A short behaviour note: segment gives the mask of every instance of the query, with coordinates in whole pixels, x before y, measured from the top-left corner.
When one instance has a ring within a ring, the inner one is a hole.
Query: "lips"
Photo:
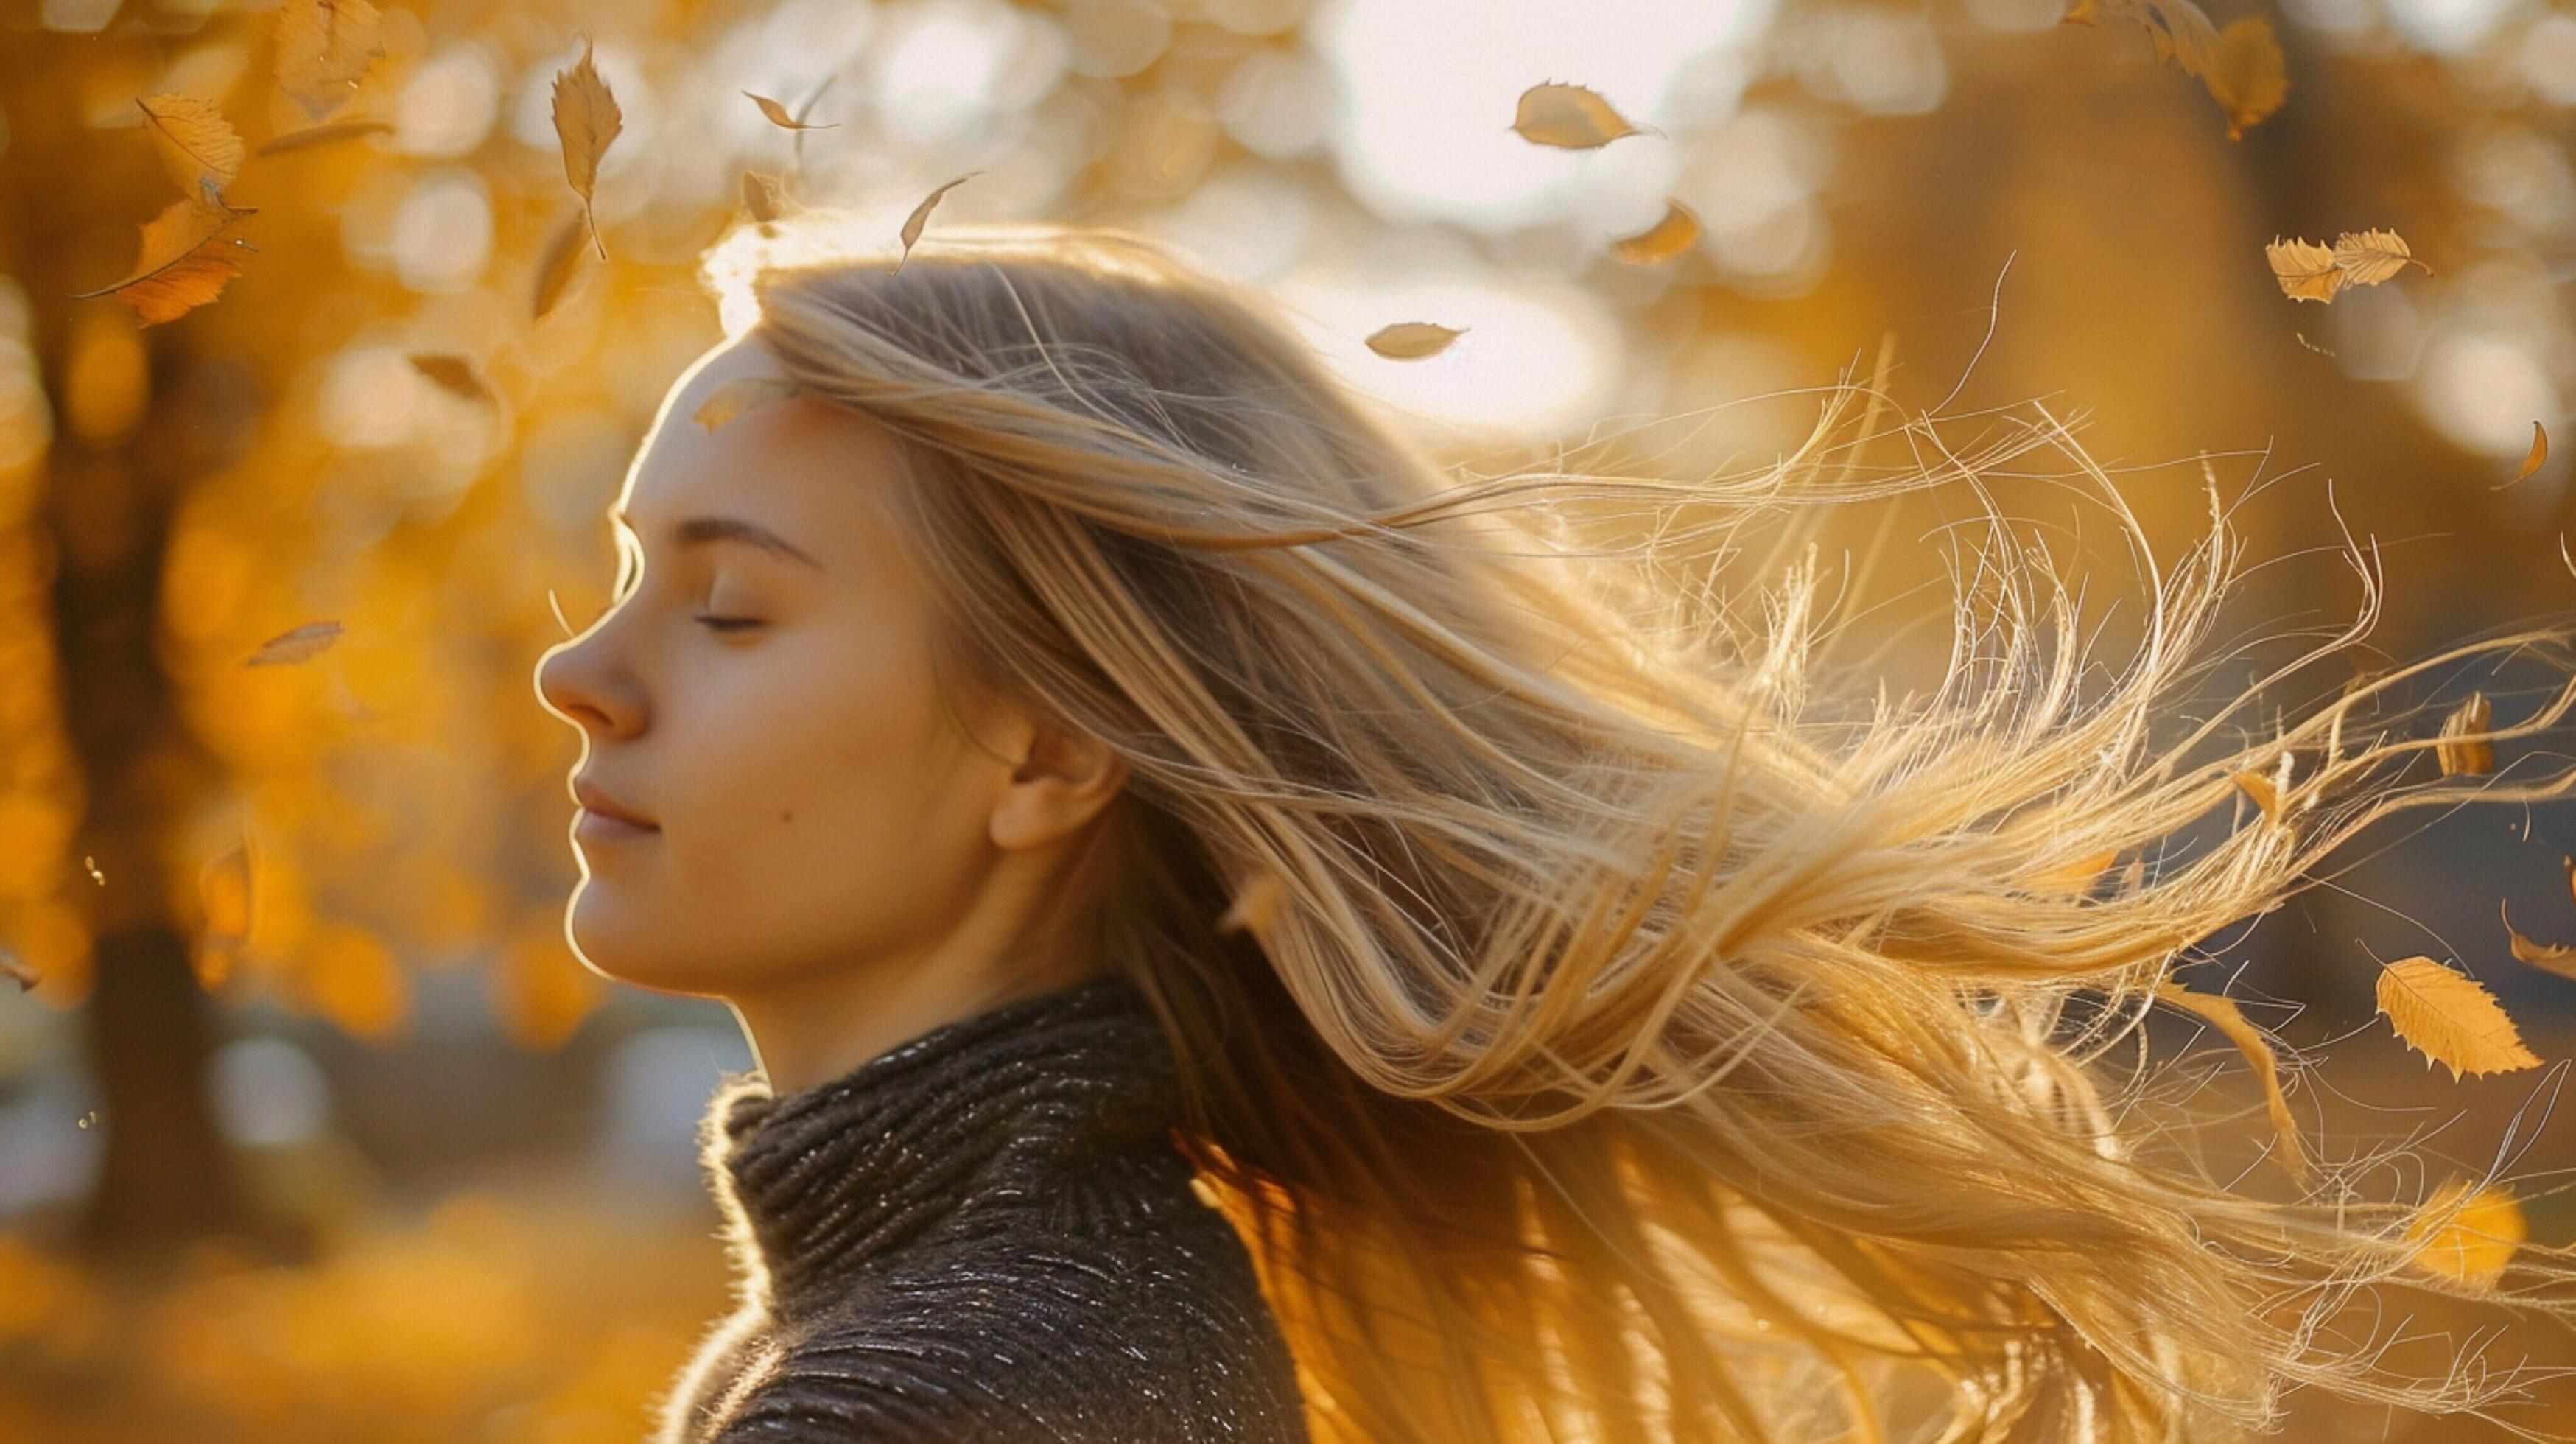
[[[588,779],[578,777],[573,780],[572,791],[575,800],[586,811],[645,830],[654,830],[659,826],[650,819],[623,805]]]

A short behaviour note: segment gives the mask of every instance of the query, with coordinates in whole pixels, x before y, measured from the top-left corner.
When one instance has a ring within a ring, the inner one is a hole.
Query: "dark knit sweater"
[[[1241,1240],[1224,1216],[1201,1201],[1170,1131],[1177,1118],[1174,1057],[1142,995],[1121,978],[1107,977],[1014,1000],[934,1029],[827,1082],[777,1098],[757,1072],[726,1080],[700,1129],[708,1177],[726,1218],[741,1304],[703,1343],[663,1397],[660,1444],[752,1444],[756,1441],[1304,1441],[1307,1437],[1295,1367]]]

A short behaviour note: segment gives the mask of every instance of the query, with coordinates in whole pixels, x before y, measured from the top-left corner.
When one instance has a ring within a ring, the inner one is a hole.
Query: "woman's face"
[[[582,870],[566,924],[577,952],[603,975],[658,991],[731,997],[865,958],[927,955],[956,927],[992,871],[996,807],[1008,807],[1013,764],[974,745],[941,707],[931,671],[932,592],[895,544],[889,494],[900,463],[892,436],[872,421],[799,396],[755,406],[709,432],[691,418],[709,394],[736,378],[781,374],[764,349],[747,339],[710,350],[671,391],[612,512],[626,558],[621,595],[586,632],[547,651],[535,676],[542,702],[583,734],[572,839]],[[650,826],[620,825],[594,807],[630,813]]]

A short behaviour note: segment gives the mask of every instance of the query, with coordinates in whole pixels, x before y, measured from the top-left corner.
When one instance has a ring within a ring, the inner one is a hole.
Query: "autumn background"
[[[690,1132],[719,1074],[750,1059],[721,1004],[612,989],[563,942],[574,733],[535,705],[534,661],[606,603],[614,556],[602,513],[666,383],[722,330],[697,257],[759,211],[832,204],[895,246],[907,222],[1049,217],[1145,230],[1287,300],[1336,369],[1461,461],[1536,456],[1646,414],[1691,413],[1628,458],[1692,475],[1767,461],[1805,437],[1821,386],[1850,371],[1916,412],[2038,405],[2078,427],[2169,560],[2205,530],[2214,477],[2260,559],[2240,598],[2247,631],[2339,623],[2363,595],[2330,548],[2374,538],[2389,594],[2373,646],[2402,658],[2573,603],[2565,457],[2528,462],[2576,393],[2566,282],[2576,250],[2576,14],[2523,0],[2284,0],[2280,9],[2130,0],[1561,0],[782,0],[781,4],[16,0],[0,33],[0,960],[23,987],[0,982],[0,1440],[629,1440],[725,1291]],[[2293,906],[2211,944],[2253,1019],[2330,1061],[2289,1088],[2303,1125],[2423,1137],[2453,1173],[2564,1167],[2576,1141],[2550,1108],[2576,1033],[2576,984],[2512,956],[2507,931],[2576,940],[2576,811],[2541,806],[2422,816]],[[2407,1048],[2373,1006],[2376,963],[2413,954],[2463,969],[2493,990],[2540,1064],[2458,1079]],[[1940,665],[1936,499],[1831,525],[1826,555],[1892,535],[1865,593],[1890,669]],[[2157,1049],[2233,1123],[2211,1148],[2227,1176],[2264,1169],[2265,1110],[2236,1052],[2188,1018],[2157,1020]],[[2500,1433],[2294,1397],[2293,1437],[2474,1438]],[[2576,1240],[2576,1205],[2530,1186],[2510,1206],[2536,1241]],[[2487,1347],[2495,1366],[2576,1359],[2563,1331],[2530,1325]],[[569,166],[554,94],[588,55],[618,122],[584,89]],[[2384,1321],[2409,1337],[2504,1322],[2416,1302]],[[2509,720],[2538,696],[2527,678],[2451,677]],[[2096,522],[2054,543],[2081,560],[2111,535]],[[1455,330],[1400,353],[1409,322]]]

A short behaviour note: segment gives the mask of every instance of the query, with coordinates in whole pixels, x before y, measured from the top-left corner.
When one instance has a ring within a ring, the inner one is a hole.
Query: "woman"
[[[2137,540],[2117,493],[2053,424],[1892,477],[1822,476],[1859,387],[1836,388],[1807,447],[1752,477],[1689,484],[1556,471],[1457,485],[1334,382],[1267,303],[1123,232],[957,226],[900,259],[842,251],[829,217],[740,231],[710,266],[747,326],[674,387],[620,497],[627,565],[612,609],[541,664],[540,694],[585,736],[569,935],[593,968],[641,987],[727,999],[760,1060],[716,1095],[703,1138],[741,1279],[741,1302],[667,1394],[661,1439],[1831,1439],[2208,1439],[2273,1420],[2291,1383],[2424,1410],[2480,1407],[2501,1395],[2321,1347],[2334,1311],[2381,1279],[2466,1292],[2411,1267],[2416,1210],[2360,1192],[2366,1156],[2292,1202],[2147,1159],[2148,1099],[2113,1115],[2095,1070],[2193,942],[2279,903],[2328,850],[2395,809],[2461,792],[2380,775],[2435,745],[2359,725],[2415,667],[2360,681],[2299,725],[2231,747],[2153,742],[2234,572],[2225,516],[2175,576],[2155,575],[2141,654],[2096,703],[2079,706],[2072,603],[1996,521],[1939,690],[1840,724],[1808,702],[1816,568],[1792,566],[1757,624],[1578,538],[1565,513],[1637,503],[1658,560],[1809,503],[1978,480],[2028,450],[2064,450]],[[2563,628],[2464,648],[2566,662]],[[2526,1248],[2514,1278],[2566,1278],[2562,1252]],[[2558,795],[2568,778],[2512,787],[2481,778],[2486,801]],[[2563,691],[2492,738],[2524,737],[2564,714]],[[2078,993],[2104,1003],[2089,1027],[2057,1026]]]

